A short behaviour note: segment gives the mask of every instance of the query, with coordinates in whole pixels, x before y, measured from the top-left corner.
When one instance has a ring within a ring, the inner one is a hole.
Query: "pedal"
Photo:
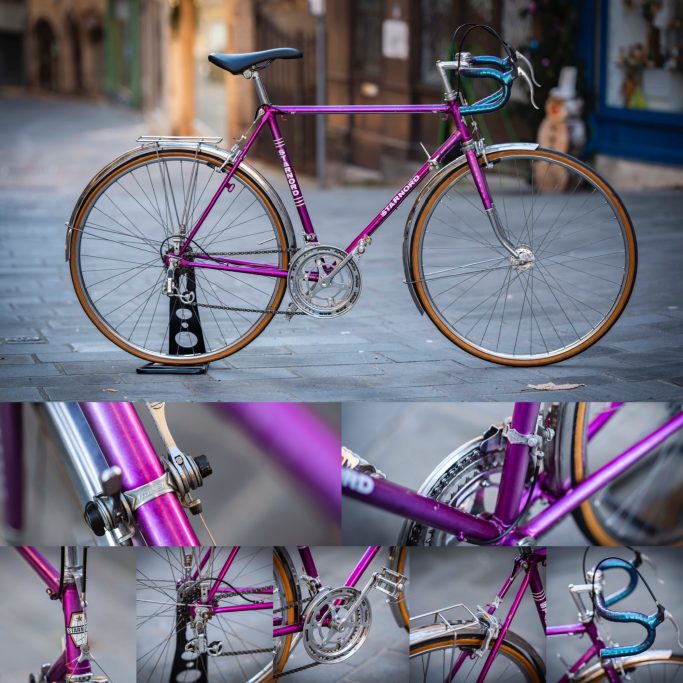
[[[285,320],[291,321],[294,316],[299,310],[297,306],[294,302],[290,302],[284,315]]]
[[[405,590],[405,586],[407,582],[407,577],[384,566],[379,572],[374,573],[374,587],[391,598],[397,600],[401,598],[401,593]]]

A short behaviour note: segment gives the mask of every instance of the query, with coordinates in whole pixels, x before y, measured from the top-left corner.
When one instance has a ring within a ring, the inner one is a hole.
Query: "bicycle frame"
[[[62,603],[65,628],[65,648],[60,657],[56,659],[47,672],[47,680],[51,683],[62,682],[67,675],[92,673],[91,665],[89,660],[78,661],[82,651],[76,641],[87,642],[87,621],[85,617],[85,611],[76,585],[72,582],[67,582],[63,585],[60,595],[60,573],[35,547],[20,546],[15,549],[47,586],[47,592],[51,597],[58,596]]]
[[[355,587],[367,570],[370,564],[377,555],[381,549],[381,546],[369,546],[364,553],[344,584],[345,587]],[[304,622],[302,618],[298,623],[282,626],[282,617],[273,617],[273,637],[282,637],[295,633],[303,632]],[[310,547],[303,546],[298,548],[300,558],[307,576],[313,579],[318,579],[319,575]]]
[[[317,243],[317,238],[295,170],[290,160],[277,120],[277,115],[382,114],[437,114],[453,116],[455,131],[428,159],[405,184],[347,246],[346,251],[350,254],[361,242],[365,243],[382,224],[421,183],[434,167],[459,143],[468,143],[473,140],[462,116],[480,112],[478,105],[460,107],[455,100],[443,103],[430,105],[402,105],[286,106],[262,104],[255,128],[235,158],[224,179],[173,258],[177,258],[177,266],[192,268],[205,268],[281,278],[287,277],[287,271],[267,264],[224,257],[212,256],[203,260],[201,253],[193,254],[192,260],[187,260],[183,256],[224,190],[232,191],[231,179],[248,153],[254,141],[267,124],[270,129],[274,144],[302,225],[307,243]],[[484,208],[488,211],[494,205],[472,144],[464,147],[465,155]],[[171,258],[168,254],[165,258],[168,266]]]
[[[497,655],[524,596],[528,588],[530,589],[542,627],[546,629],[546,606],[547,602],[543,584],[538,568],[539,563],[543,564],[546,559],[546,549],[538,549],[531,552],[525,553],[515,558],[513,569],[494,599],[488,606],[487,613],[492,616],[511,588],[520,572],[524,571],[524,576],[518,588],[507,615],[494,644],[487,656],[485,663],[477,679],[477,683],[483,683]],[[455,662],[445,682],[453,680],[466,660],[472,656],[470,651],[463,651]]]
[[[127,491],[155,480],[163,474],[163,466],[132,403],[47,403],[40,407],[47,413],[62,443],[66,444],[66,465],[82,506],[101,491],[100,472],[116,464],[122,471],[122,490]],[[301,405],[280,403],[264,404],[235,403],[216,405],[220,413],[234,420],[277,466],[299,484],[303,483],[327,518],[338,521],[340,514],[340,495],[338,467],[339,437],[311,411]],[[185,512],[174,494],[167,493],[142,504],[134,513],[140,534],[132,539],[135,544],[187,547],[201,545]],[[7,527],[11,535],[19,539],[23,525],[23,472],[22,407],[20,403],[0,403],[0,423],[6,479],[5,516]],[[118,545],[111,533],[103,537],[111,545]]]
[[[523,443],[508,443],[505,449],[505,457],[494,514],[489,518],[482,518],[449,506],[397,484],[344,467],[342,471],[342,487],[345,495],[375,507],[452,534],[461,541],[471,538],[481,542],[490,542],[500,545],[516,545],[525,539],[538,539],[590,497],[629,469],[675,432],[683,427],[683,410],[655,430],[607,463],[580,483],[559,495],[546,490],[541,480],[531,495],[532,501],[544,498],[549,505],[523,525],[498,538],[515,520],[526,502],[525,483],[532,456],[530,447]],[[540,407],[540,403],[515,403],[510,427],[523,435],[535,434]],[[620,404],[614,403],[606,413],[595,418],[588,427],[587,438],[591,441],[608,422]]]
[[[191,614],[193,618],[199,608],[206,608],[213,614],[217,614],[229,612],[239,612],[259,610],[273,610],[273,601],[256,603],[250,602],[222,607],[213,605],[214,600],[221,597],[227,597],[238,596],[246,592],[254,594],[273,596],[273,585],[259,588],[249,587],[235,587],[225,588],[221,587],[223,580],[233,563],[239,552],[241,546],[233,546],[227,558],[210,587],[205,601],[197,600],[191,607]],[[211,547],[206,552],[202,558],[198,567],[194,572],[191,578],[196,581],[199,577],[201,570],[205,567],[213,555],[216,549]]]

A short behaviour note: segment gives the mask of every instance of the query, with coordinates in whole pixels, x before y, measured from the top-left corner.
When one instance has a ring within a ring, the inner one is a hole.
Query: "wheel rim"
[[[251,309],[259,312],[217,309],[200,306],[197,310],[203,333],[203,350],[194,328],[193,317],[177,297],[170,298],[162,292],[166,279],[166,267],[162,259],[183,224],[188,232],[224,178],[223,174],[215,172],[216,161],[210,157],[199,158],[193,153],[168,152],[139,159],[118,170],[86,203],[75,226],[72,271],[78,295],[89,316],[108,337],[131,353],[164,361],[182,359],[187,362],[226,355],[242,347],[257,335],[272,317],[271,311],[276,309],[284,295],[285,283],[280,279],[202,268],[178,269],[173,284],[185,293],[193,276],[197,303]],[[217,257],[222,252],[252,252],[234,258],[264,263],[276,268],[287,268],[288,253],[252,253],[263,250],[280,250],[286,247],[284,233],[276,213],[246,176],[237,172],[232,178],[233,190],[222,192],[191,248]],[[176,353],[169,349],[169,316],[177,316]]]
[[[517,258],[511,256],[497,240],[473,186],[468,168],[451,181],[433,202],[428,201],[418,221],[419,239],[414,276],[428,311],[444,334],[474,354],[493,360],[543,363],[569,356],[593,342],[611,326],[628,299],[635,273],[635,257],[628,220],[622,207],[614,205],[606,190],[561,157],[534,153],[503,155],[489,157],[496,165],[484,171],[504,229],[517,252]],[[562,181],[554,192],[539,192],[538,184],[551,170],[560,172]],[[565,183],[569,191],[557,191]]]
[[[230,548],[215,549],[212,557],[201,570],[199,581],[188,578],[198,567],[207,549],[163,549],[145,548],[139,553],[137,564],[137,666],[138,680],[150,683],[229,682],[254,683],[268,679],[272,670],[272,609],[213,614],[206,623],[206,639],[208,643],[221,642],[223,657],[185,652],[185,642],[193,642],[196,632],[191,625],[191,616],[178,618],[178,612],[185,612],[189,603],[201,594],[201,585],[208,585],[208,579],[216,577],[228,556]],[[270,600],[272,595],[257,591],[273,588],[271,548],[240,548],[221,586],[228,589],[247,588],[254,589],[242,595],[225,595],[219,598],[219,606],[243,605],[252,600]],[[191,556],[191,568],[183,575],[183,555]],[[248,652],[240,655],[229,653]]]
[[[453,647],[453,637],[446,639],[421,645],[411,646],[410,659],[411,681],[426,683],[443,683],[449,676],[463,649],[470,652],[475,651],[481,647],[482,641],[481,636],[465,636],[457,638],[458,646]],[[535,669],[525,656],[503,643],[487,675],[487,680],[516,682],[521,680],[535,682],[540,680]],[[476,657],[465,659],[452,682],[457,683],[461,681],[475,681],[486,660],[486,656]]]
[[[680,491],[683,487],[683,433],[679,430],[661,444],[620,477],[616,479],[580,507],[583,525],[594,539],[605,545],[628,544],[669,545],[683,541],[683,510],[680,500]],[[682,408],[680,404],[664,403],[624,404],[618,408],[608,423],[586,444],[584,440],[585,428],[598,414],[609,409],[609,404],[594,404],[587,404],[577,435],[574,467],[575,481],[580,481],[672,417]]]

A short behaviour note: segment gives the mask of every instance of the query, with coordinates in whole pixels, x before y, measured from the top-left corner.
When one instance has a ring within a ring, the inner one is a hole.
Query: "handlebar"
[[[629,575],[629,582],[625,587],[605,598],[601,591],[596,591],[595,600],[595,609],[597,614],[607,621],[619,623],[635,623],[641,625],[646,631],[646,635],[643,641],[635,645],[627,646],[601,648],[600,653],[601,658],[611,658],[629,656],[640,654],[650,648],[654,642],[656,635],[656,628],[665,620],[665,608],[657,602],[657,611],[649,616],[637,611],[629,611],[621,612],[609,609],[612,605],[630,595],[636,588],[639,576],[637,570],[632,563],[616,558],[607,558],[596,565],[595,570],[624,569]]]
[[[446,74],[446,70],[455,70],[461,76],[472,78],[490,79],[498,82],[501,86],[497,91],[473,104],[461,107],[459,112],[463,115],[473,115],[491,113],[500,109],[508,102],[513,82],[521,75],[529,85],[532,106],[538,109],[534,97],[534,85],[538,85],[534,75],[533,68],[527,58],[515,50],[511,57],[502,58],[488,55],[474,56],[468,53],[457,53],[452,61],[437,61],[437,68],[444,82],[446,100],[453,100],[457,95]],[[528,66],[529,74],[517,64],[519,59],[524,60]]]

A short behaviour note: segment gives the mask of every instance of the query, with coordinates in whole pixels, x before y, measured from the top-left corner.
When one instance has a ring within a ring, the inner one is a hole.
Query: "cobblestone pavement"
[[[680,256],[683,239],[679,218],[683,210],[683,194],[670,192],[624,197],[637,228],[640,253],[639,276],[631,302],[615,328],[595,347],[561,365],[535,369],[514,369],[491,365],[464,353],[445,340],[427,318],[420,317],[402,280],[401,238],[408,207],[402,207],[378,234],[363,262],[364,292],[352,313],[334,320],[276,319],[251,346],[211,367],[206,376],[145,376],[134,373],[141,362],[116,348],[89,323],[76,300],[64,260],[64,224],[83,185],[100,167],[134,143],[136,136],[146,131],[139,115],[111,105],[58,100],[4,97],[0,103],[0,222],[4,257],[0,272],[0,338],[25,337],[23,341],[0,343],[0,400],[131,400],[150,397],[168,400],[404,400],[409,399],[510,400],[521,395],[529,398],[660,400],[683,397],[683,309],[681,302]],[[319,191],[304,181],[309,206],[323,241],[344,245],[396,188],[358,187]],[[551,382],[586,385],[560,394],[529,390],[527,385]]]

